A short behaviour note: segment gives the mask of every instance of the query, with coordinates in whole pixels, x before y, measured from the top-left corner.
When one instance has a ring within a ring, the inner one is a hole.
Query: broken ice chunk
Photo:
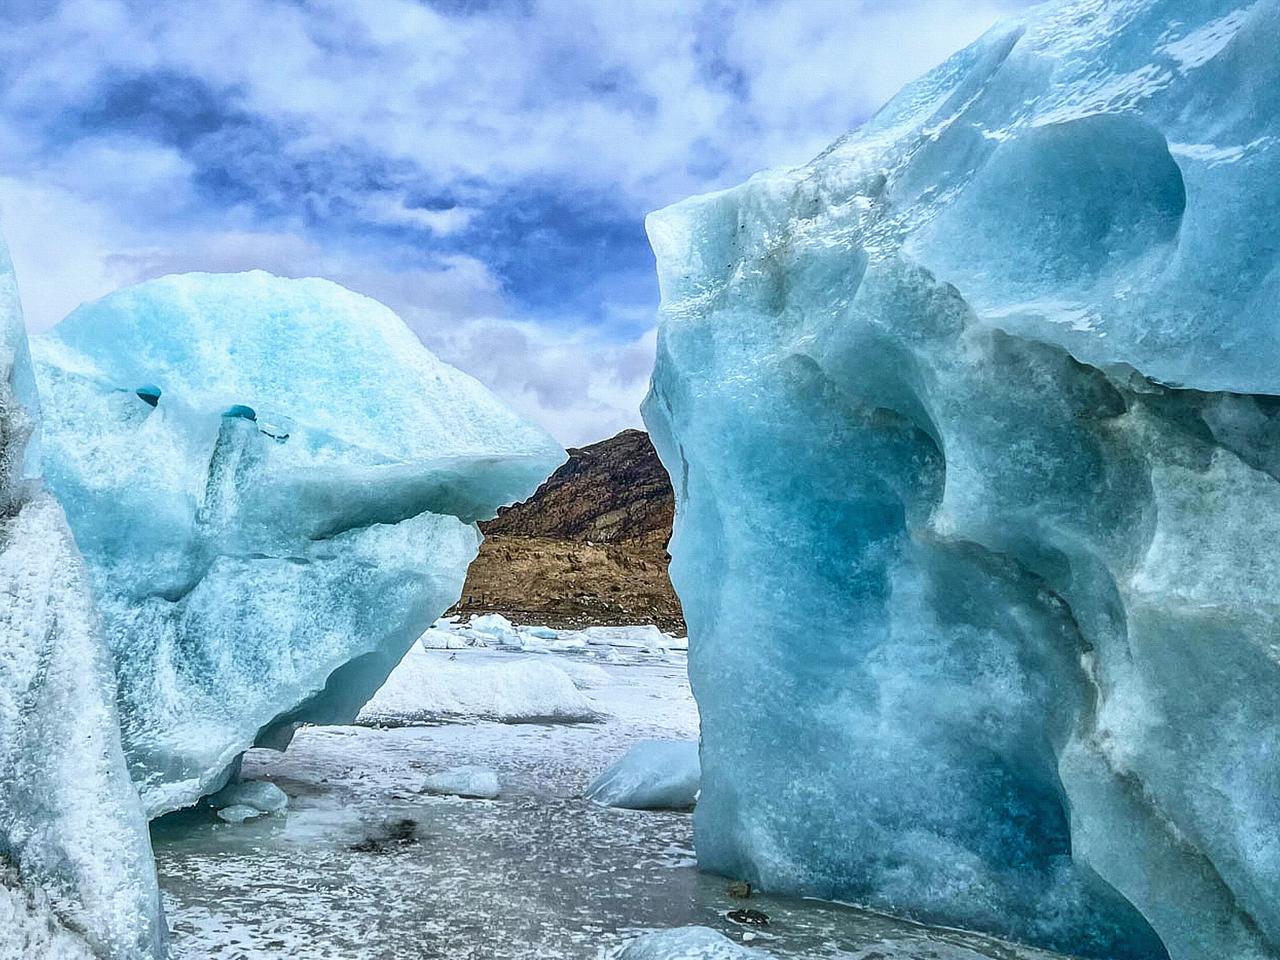
[[[499,778],[494,770],[482,766],[466,765],[446,769],[430,776],[423,782],[423,792],[440,795],[451,795],[465,798],[486,799],[496,798],[500,791]]]
[[[668,741],[646,740],[637,743],[618,761],[592,783],[587,792],[587,797],[602,805],[632,809],[659,809],[682,810],[692,809],[696,804],[700,783],[699,744],[695,741]]]
[[[759,950],[744,948],[712,929],[700,926],[690,926],[646,933],[628,942],[610,954],[611,960],[751,960],[770,960],[772,955]]]
[[[248,808],[254,811],[247,816],[254,816],[279,813],[288,807],[288,795],[274,784],[267,781],[238,781],[228,785],[208,798],[210,806],[217,810],[219,817],[230,822],[237,822],[247,818],[240,815],[238,808]]]

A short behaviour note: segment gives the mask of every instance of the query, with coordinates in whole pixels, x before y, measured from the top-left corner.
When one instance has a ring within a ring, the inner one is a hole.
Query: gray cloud
[[[637,231],[644,212],[689,194],[727,186],[762,168],[803,162],[866,116],[899,86],[1024,3],[1020,0],[529,0],[517,3],[428,4],[409,0],[233,0],[221,3],[67,0],[7,7],[0,37],[0,139],[11,145],[0,159],[0,202],[31,325],[47,327],[80,302],[169,271],[264,268],[286,275],[325,275],[390,304],[437,352],[473,373],[567,442],[584,442],[635,422],[652,355],[653,284]],[[545,249],[533,223],[548,216]]]

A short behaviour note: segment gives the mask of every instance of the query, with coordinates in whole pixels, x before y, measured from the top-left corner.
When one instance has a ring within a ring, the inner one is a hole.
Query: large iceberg
[[[240,275],[183,275],[153,280],[81,307],[45,335],[31,338],[37,381],[44,408],[43,459],[49,485],[60,500],[85,558],[117,666],[123,740],[130,769],[150,817],[187,805],[223,786],[248,746],[284,744],[299,722],[350,722],[417,638],[457,597],[480,538],[474,522],[529,494],[565,456],[551,437],[506,409],[478,382],[434,358],[388,308],[322,279],[291,280],[254,272]]]
[[[5,247],[0,240],[0,957],[60,960],[153,960],[163,954],[165,934],[146,821],[126,768],[116,714],[111,659],[90,592],[87,574],[60,507],[38,479],[33,436],[39,427],[39,411],[14,275]]]
[[[675,205],[649,219],[663,296],[658,362],[644,414],[679,495],[671,572],[691,629],[690,671],[702,718],[702,793],[694,820],[700,864],[772,889],[854,900],[928,920],[976,927],[1088,957],[1242,960],[1280,957],[1280,151],[1280,3],[1270,0],[1069,0],[1000,27],[904,90],[867,124],[808,165]]]

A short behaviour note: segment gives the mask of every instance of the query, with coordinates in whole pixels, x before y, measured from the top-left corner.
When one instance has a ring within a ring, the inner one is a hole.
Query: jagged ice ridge
[[[90,591],[88,575],[61,508],[39,478],[35,439],[39,410],[15,277],[4,242],[0,240],[0,751],[0,958],[155,960],[164,953],[165,929],[145,818],[122,754],[111,657]]]
[[[81,307],[31,344],[44,411],[44,461],[50,487],[62,502],[89,569],[117,666],[123,740],[131,771],[150,817],[179,808],[222,787],[249,745],[283,745],[299,722],[350,722],[417,638],[457,597],[480,538],[474,522],[527,495],[565,456],[549,435],[509,411],[475,380],[436,359],[390,309],[326,280],[289,280],[253,271],[235,275],[190,274],[149,281]]]
[[[903,91],[869,122],[809,164],[678,204],[649,218],[663,295],[657,367],[644,415],[678,492],[672,575],[691,630],[690,671],[702,718],[702,793],[694,819],[700,864],[778,890],[852,899],[926,919],[993,931],[1082,956],[1208,960],[1280,957],[1280,240],[1280,5],[1274,0],[1069,0],[999,27]]]

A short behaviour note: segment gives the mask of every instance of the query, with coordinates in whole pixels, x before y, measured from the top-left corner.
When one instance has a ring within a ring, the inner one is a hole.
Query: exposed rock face
[[[671,534],[674,500],[671,482],[646,432],[629,428],[609,439],[569,451],[569,458],[526,502],[500,509],[496,518],[480,525],[486,536],[536,537],[594,543],[654,543],[663,548]]]
[[[672,485],[645,432],[627,429],[612,438],[569,452],[569,459],[527,501],[501,510],[497,518],[480,525],[487,538],[470,569],[458,612],[501,612],[519,620],[565,626],[645,622],[684,632],[683,616],[666,572],[666,543],[670,536],[674,504]]]

